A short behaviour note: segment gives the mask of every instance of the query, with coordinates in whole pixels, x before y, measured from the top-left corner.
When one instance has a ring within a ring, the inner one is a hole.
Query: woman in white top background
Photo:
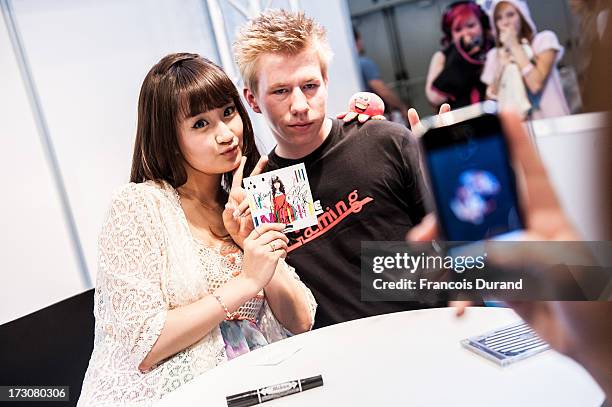
[[[94,348],[85,377],[78,405],[149,405],[196,376],[231,358],[287,336],[287,330],[295,334],[311,329],[317,304],[309,291],[285,262],[287,243],[282,224],[265,224],[254,230],[250,216],[234,217],[235,203],[243,200],[244,191],[241,187],[243,171],[258,173],[265,164],[265,158],[259,160],[250,121],[233,83],[219,67],[196,54],[170,54],[154,66],[144,79],[138,103],[138,122],[130,182],[115,193],[99,239],[99,264],[94,301],[95,331]]]
[[[558,70],[556,66],[563,56],[564,49],[560,44],[555,33],[547,30],[538,33],[526,2],[519,0],[495,0],[490,8],[491,25],[495,33],[497,46],[489,51],[481,78],[482,82],[488,85],[487,90],[487,97],[497,99],[502,91],[502,75],[508,64],[513,63],[517,66],[530,106],[529,114],[531,118],[535,119],[568,115],[570,111],[564,95]]]

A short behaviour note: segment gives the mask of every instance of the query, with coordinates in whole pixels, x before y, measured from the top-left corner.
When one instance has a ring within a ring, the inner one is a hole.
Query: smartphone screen
[[[445,239],[451,241],[476,241],[495,237],[523,229],[514,175],[509,159],[508,149],[497,115],[486,114],[481,116],[448,126],[429,129],[421,139],[425,160],[440,226]]]

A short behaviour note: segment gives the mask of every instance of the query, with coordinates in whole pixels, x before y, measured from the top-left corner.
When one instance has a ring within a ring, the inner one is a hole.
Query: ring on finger
[[[272,250],[273,253],[276,249],[273,242],[270,242],[269,244]]]

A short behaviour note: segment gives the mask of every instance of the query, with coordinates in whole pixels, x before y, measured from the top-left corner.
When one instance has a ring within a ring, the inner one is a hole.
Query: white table
[[[456,318],[451,308],[441,308],[397,313],[357,320],[320,329],[293,337],[239,357],[204,374],[162,399],[158,406],[226,406],[225,396],[294,379],[322,374],[325,386],[264,403],[264,407],[287,406],[511,406],[578,406],[591,407],[600,406],[604,398],[603,392],[581,366],[554,351],[547,351],[531,358],[503,368],[463,348],[458,341],[511,323],[519,319],[512,310],[500,308],[470,308],[464,317]],[[282,359],[287,358],[277,365],[264,365]]]

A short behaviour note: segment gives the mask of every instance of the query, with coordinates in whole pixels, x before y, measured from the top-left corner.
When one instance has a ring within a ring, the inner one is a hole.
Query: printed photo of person
[[[276,222],[281,223],[288,224],[292,223],[295,218],[295,210],[289,203],[287,200],[285,188],[283,183],[279,176],[276,176],[271,179],[271,193],[273,212],[276,218]]]

